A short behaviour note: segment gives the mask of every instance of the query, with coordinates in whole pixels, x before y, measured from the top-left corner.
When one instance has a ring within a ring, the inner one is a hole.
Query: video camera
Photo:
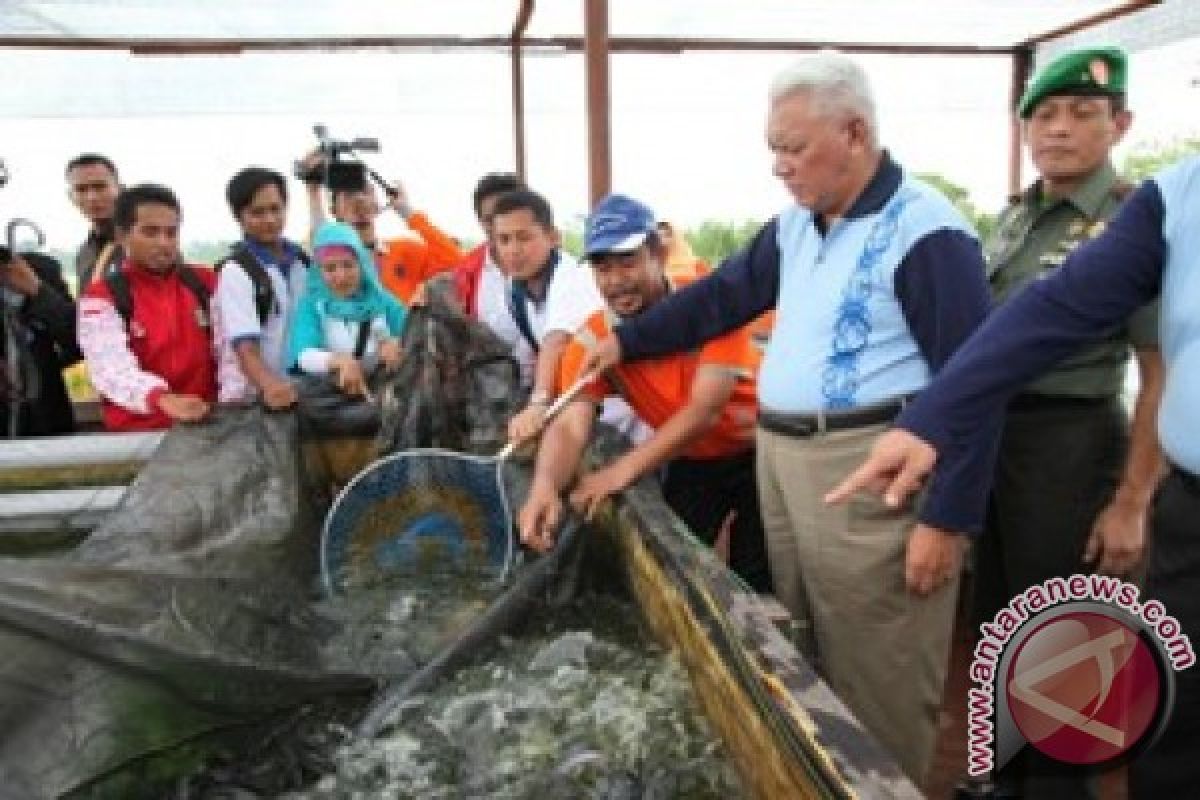
[[[312,128],[318,139],[322,162],[310,169],[306,169],[303,162],[296,162],[294,167],[295,177],[307,183],[320,183],[332,190],[361,190],[366,188],[368,176],[374,177],[373,172],[356,156],[357,152],[379,152],[380,148],[378,138],[357,138],[346,141],[329,138],[327,126],[319,123]]]

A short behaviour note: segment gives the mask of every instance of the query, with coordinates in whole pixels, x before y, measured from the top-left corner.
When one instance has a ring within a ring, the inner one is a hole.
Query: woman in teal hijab
[[[371,255],[362,244],[356,231],[344,223],[326,222],[316,231],[313,242],[315,265],[308,271],[306,291],[299,300],[290,339],[289,361],[294,367],[307,374],[330,376],[344,393],[367,396],[365,375],[377,364],[394,371],[402,356],[400,341],[407,314],[405,307],[380,285]]]

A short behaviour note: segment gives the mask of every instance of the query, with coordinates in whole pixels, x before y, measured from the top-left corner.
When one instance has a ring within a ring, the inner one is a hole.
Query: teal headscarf
[[[356,231],[347,224],[327,221],[318,228],[313,239],[314,252],[325,246],[334,245],[349,247],[356,255],[360,268],[360,285],[354,294],[346,298],[338,297],[325,282],[319,265],[315,264],[308,270],[306,289],[299,301],[294,319],[289,350],[289,364],[295,366],[300,353],[307,349],[326,349],[322,320],[331,317],[353,322],[363,322],[382,316],[392,336],[402,335],[407,314],[405,307],[380,284],[372,256],[362,243]]]

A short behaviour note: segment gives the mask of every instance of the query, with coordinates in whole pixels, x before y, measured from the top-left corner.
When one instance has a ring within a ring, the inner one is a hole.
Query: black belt
[[[1172,464],[1172,471],[1179,482],[1192,494],[1200,496],[1200,477],[1190,472]]]
[[[811,413],[790,413],[761,410],[758,419],[759,425],[766,430],[782,435],[800,438],[806,438],[820,434],[892,422],[911,398],[903,398],[870,406],[842,411],[830,411]]]
[[[1070,396],[1064,395],[1060,396],[1034,393],[1022,393],[1015,396],[1008,405],[1008,409],[1014,411],[1024,411],[1062,409],[1078,409],[1102,407],[1114,403],[1116,398],[1111,396],[1095,397]]]

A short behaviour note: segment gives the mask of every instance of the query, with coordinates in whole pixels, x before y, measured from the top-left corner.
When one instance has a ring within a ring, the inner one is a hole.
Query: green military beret
[[[1063,94],[1086,95],[1121,95],[1125,93],[1127,74],[1127,57],[1121,49],[1114,47],[1105,47],[1072,51],[1059,56],[1038,72],[1029,84],[1020,100],[1017,110],[1020,118],[1028,118],[1039,103],[1048,96]]]

